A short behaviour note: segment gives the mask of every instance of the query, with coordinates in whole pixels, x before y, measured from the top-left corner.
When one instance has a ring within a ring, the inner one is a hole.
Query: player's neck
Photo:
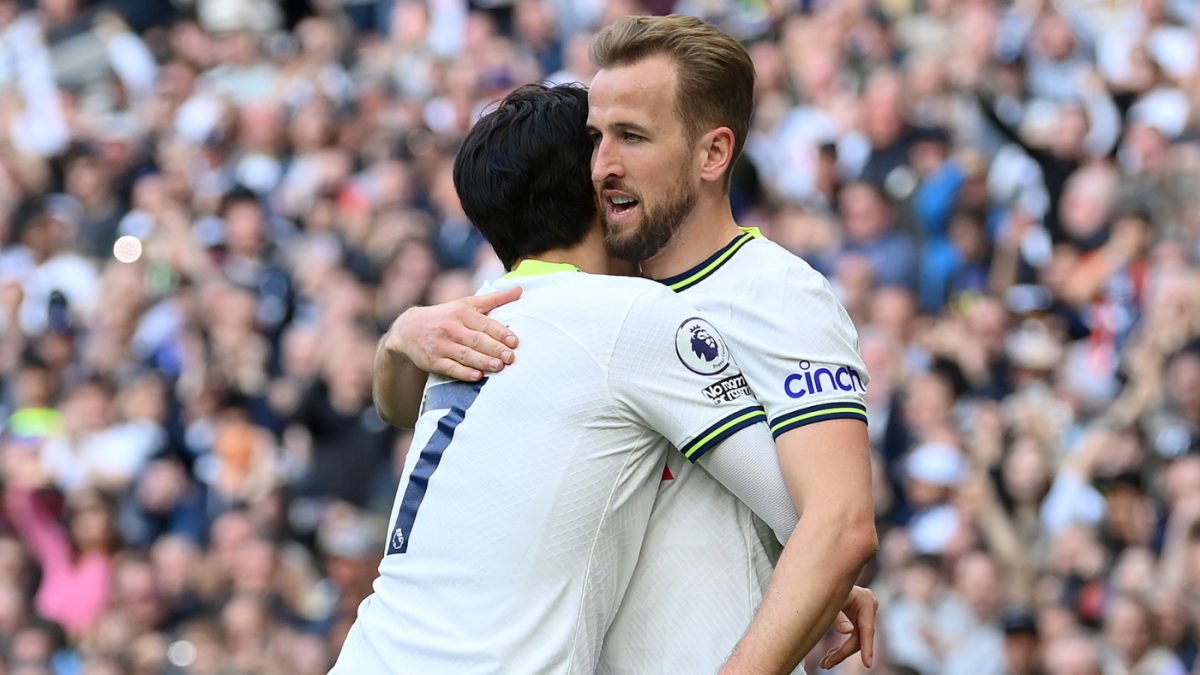
[[[643,275],[652,279],[665,279],[688,271],[727,245],[736,237],[742,233],[733,217],[727,194],[722,193],[719,199],[701,199],[690,216],[679,228],[665,247],[657,255],[640,263]]]
[[[583,241],[571,248],[559,248],[527,257],[542,262],[572,265],[587,273],[598,274],[610,274],[611,260],[605,249],[602,230],[598,227],[592,227]]]

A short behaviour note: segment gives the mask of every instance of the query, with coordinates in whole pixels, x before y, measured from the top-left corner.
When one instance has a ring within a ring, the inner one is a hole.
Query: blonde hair
[[[722,126],[730,128],[734,136],[734,161],[740,155],[749,131],[754,102],[755,69],[748,52],[738,41],[696,17],[674,14],[666,16],[627,16],[604,28],[595,37],[590,45],[589,56],[594,65],[602,69],[632,65],[655,56],[667,56],[675,66],[676,80],[675,108],[689,138],[693,141],[709,130]],[[727,186],[731,171],[727,171],[725,177]]]

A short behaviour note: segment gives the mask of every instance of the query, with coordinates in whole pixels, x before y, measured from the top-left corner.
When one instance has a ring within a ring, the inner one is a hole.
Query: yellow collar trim
[[[537,276],[561,272],[581,272],[580,268],[570,264],[562,263],[554,263],[531,259],[524,259],[511,271],[502,277],[502,279],[511,279],[525,277]]]

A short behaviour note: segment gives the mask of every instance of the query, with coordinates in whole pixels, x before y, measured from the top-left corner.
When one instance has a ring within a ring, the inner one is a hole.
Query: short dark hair
[[[234,186],[222,196],[218,210],[218,214],[222,217],[225,217],[228,211],[233,205],[241,203],[250,203],[262,210],[263,205],[260,196],[246,186],[238,184]]]
[[[585,127],[588,111],[587,92],[583,87],[527,85],[509,94],[494,110],[480,119],[466,135],[454,161],[453,181],[465,214],[487,239],[506,268],[511,269],[519,259],[558,248],[571,247],[581,242],[591,227],[597,210],[590,174],[590,161],[593,145]]]

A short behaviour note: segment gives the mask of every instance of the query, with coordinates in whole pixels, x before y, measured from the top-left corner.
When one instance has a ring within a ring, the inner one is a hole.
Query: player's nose
[[[598,184],[610,178],[620,178],[623,174],[618,158],[612,143],[607,138],[602,138],[595,146],[592,159],[592,180]]]

